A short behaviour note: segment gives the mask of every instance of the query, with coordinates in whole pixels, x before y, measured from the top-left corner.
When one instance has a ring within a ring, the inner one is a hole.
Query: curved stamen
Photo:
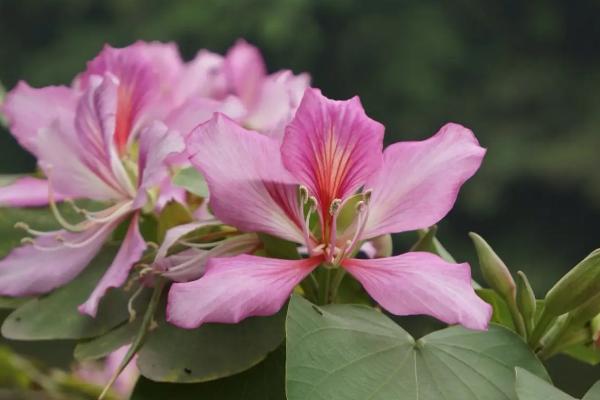
[[[18,229],[22,229],[32,236],[47,236],[55,234],[55,232],[45,232],[32,229],[24,222],[17,222],[14,226],[14,228]]]
[[[358,216],[357,227],[352,239],[346,242],[345,246],[339,261],[343,258],[351,254],[355,247],[358,243],[366,226],[368,215],[369,208],[367,202],[364,200],[362,200],[357,203],[356,207]]]

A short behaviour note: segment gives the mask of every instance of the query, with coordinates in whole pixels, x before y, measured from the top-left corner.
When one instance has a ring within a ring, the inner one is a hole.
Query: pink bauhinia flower
[[[247,317],[272,315],[281,308],[294,288],[320,264],[330,268],[343,268],[361,282],[366,291],[384,308],[396,315],[428,314],[450,324],[459,323],[472,329],[486,329],[492,309],[476,295],[471,285],[469,265],[449,263],[430,253],[412,252],[393,257],[365,260],[352,258],[363,241],[394,232],[409,231],[433,225],[447,214],[456,200],[460,186],[478,170],[485,152],[479,145],[471,131],[457,124],[448,124],[427,141],[395,143],[382,152],[384,127],[367,117],[357,97],[347,101],[335,101],[324,98],[318,90],[308,88],[292,121],[287,127],[282,142],[243,128],[224,116],[218,115],[192,132],[187,143],[192,163],[204,174],[211,192],[211,208],[219,219],[244,231],[268,233],[306,246],[308,257],[300,260],[285,260],[246,255],[209,259],[203,277],[195,281],[173,284],[169,294],[167,314],[169,322],[184,328],[193,328],[207,322],[235,323]],[[340,222],[340,212],[355,206],[354,220],[349,224]]]
[[[176,75],[177,59],[165,62],[176,55],[170,45],[138,43],[123,49],[105,48],[98,57],[89,63],[86,71],[77,78],[73,87],[48,87],[35,90],[22,83],[8,95],[3,107],[13,134],[24,147],[36,156],[39,166],[48,178],[46,183],[50,206],[64,229],[51,232],[39,232],[22,225],[32,236],[25,245],[14,250],[0,262],[0,295],[14,296],[35,295],[47,292],[70,281],[86,267],[118,225],[129,220],[127,233],[113,262],[86,302],[80,306],[80,311],[94,316],[101,298],[110,287],[118,287],[124,283],[133,264],[137,262],[146,248],[146,243],[140,233],[138,223],[142,208],[152,205],[158,197],[157,188],[169,177],[168,158],[184,149],[183,139],[170,131],[163,123],[156,121],[166,111],[161,108],[171,79]],[[111,203],[107,209],[93,212],[76,208],[83,217],[83,222],[71,223],[61,215],[55,203],[54,192],[66,198],[84,198]],[[27,204],[27,182],[22,180],[2,190],[4,194],[14,189]],[[30,182],[36,189],[33,196],[40,196],[40,180]]]
[[[199,124],[208,121],[214,112],[221,112],[247,128],[276,137],[281,138],[286,124],[291,120],[298,106],[303,93],[310,83],[310,76],[305,73],[294,75],[290,70],[283,70],[268,75],[264,60],[257,48],[241,39],[223,56],[201,49],[193,60],[187,64],[180,80],[176,92],[181,105],[170,117],[181,131],[186,134]]]

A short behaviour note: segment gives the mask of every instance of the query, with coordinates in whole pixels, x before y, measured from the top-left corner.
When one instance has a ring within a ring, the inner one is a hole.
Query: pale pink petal
[[[147,191],[161,184],[169,175],[169,166],[167,163],[167,158],[172,155],[182,152],[185,147],[183,139],[179,134],[170,131],[162,122],[154,121],[141,131],[139,141],[138,172],[138,193],[133,207],[142,207],[145,203],[147,199]]]
[[[190,154],[192,164],[201,171],[207,182],[211,194],[210,205],[213,212],[219,219],[244,231],[267,233],[297,242],[303,242],[302,217],[294,178],[283,167],[277,141],[252,131],[247,131],[223,115],[217,114],[212,120],[194,130],[188,138],[187,147]]]
[[[116,288],[122,286],[127,279],[130,270],[134,263],[139,261],[147,246],[139,230],[139,217],[137,213],[133,216],[126,235],[116,256],[111,265],[98,283],[88,299],[78,308],[80,312],[95,317],[100,300],[106,293],[109,288]]]
[[[18,178],[13,182],[5,186],[0,187],[0,206],[17,207],[33,207],[44,206],[49,203],[49,184],[47,180],[27,176]],[[55,192],[54,197],[55,201],[59,201],[63,200],[63,196]]]
[[[201,124],[210,120],[215,112],[220,112],[235,120],[239,120],[246,114],[246,110],[242,103],[236,97],[230,96],[222,100],[217,100],[199,97],[193,97],[171,112],[165,119],[165,123],[170,129],[175,130],[184,136],[186,136],[196,127]]]
[[[167,320],[180,327],[191,329],[208,322],[227,323],[236,323],[250,316],[266,316],[274,314],[281,308],[295,287],[319,264],[320,259],[282,260],[246,255],[227,258],[214,258],[209,261],[204,276],[198,280],[186,283],[177,283],[172,286],[169,295],[167,309]]]
[[[176,87],[177,97],[180,101],[194,97],[209,98],[218,100],[224,98],[227,92],[227,83],[223,65],[224,59],[222,56],[203,49],[198,52],[195,58],[186,65],[182,74]]]
[[[21,81],[16,87],[7,94],[0,108],[0,112],[6,116],[11,132],[23,147],[36,155],[37,145],[35,139],[40,128],[47,128],[53,121],[59,119],[61,123],[72,122],[74,117],[77,95],[72,89],[62,86],[52,86],[36,89]]]
[[[228,82],[233,93],[240,97],[243,103],[250,108],[260,96],[261,86],[266,75],[266,66],[258,48],[249,44],[241,38],[227,53],[225,57],[224,68]]]
[[[363,286],[373,299],[390,312],[397,315],[414,315],[423,314],[432,316],[449,324],[461,324],[469,329],[486,330],[491,316],[491,306],[476,295],[471,284],[470,266],[466,263],[460,264],[449,263],[434,254],[423,252],[410,252],[399,256],[367,260],[347,259],[342,264]]]
[[[381,166],[384,127],[379,123],[367,117],[357,97],[346,101],[336,101],[325,98],[318,89],[307,89],[293,120],[287,127],[281,148],[283,161],[288,170],[302,182],[317,199],[325,211],[329,209],[331,202],[335,199],[342,199],[351,194],[364,184],[367,178]]]
[[[90,262],[99,251],[106,240],[116,226],[115,221],[101,225],[97,225],[81,233],[71,233],[64,231],[49,232],[48,234],[35,239],[35,245],[29,244],[16,248],[6,257],[0,261],[0,295],[9,296],[25,296],[43,294],[69,282],[79,274]],[[56,240],[57,235],[62,240]]]
[[[195,252],[185,251],[167,257],[159,261],[160,268],[163,272],[161,275],[176,282],[185,282],[195,280],[203,275],[208,261],[214,258],[235,256],[256,251],[262,245],[257,235],[252,233],[245,234],[234,236],[222,241],[213,248],[207,251],[194,248]]]
[[[309,87],[310,82],[310,78],[308,74],[303,74],[296,76],[289,71],[283,71],[268,76],[264,81],[260,95],[247,115],[244,119],[243,125],[260,132],[282,140],[285,127],[293,117],[304,91]]]
[[[424,141],[402,142],[391,145],[384,151],[384,166],[369,179],[365,187],[373,190],[367,223],[363,238],[368,238],[388,233],[408,231],[428,227],[438,222],[451,210],[457,198],[460,187],[468,179],[473,176],[480,166],[485,153],[471,131],[457,124],[447,124],[434,136]]]
[[[210,221],[197,222],[193,222],[173,227],[167,231],[164,238],[162,243],[157,251],[155,259],[158,260],[166,257],[169,249],[180,239],[184,236],[196,230],[201,228],[220,224],[220,222],[214,219]]]
[[[41,128],[36,140],[39,145],[38,160],[40,166],[48,177],[54,191],[70,198],[87,198],[101,201],[106,200],[120,199],[125,196],[117,187],[109,184],[104,180],[82,160],[82,150],[74,130],[60,125],[59,121],[55,121],[47,128]]]

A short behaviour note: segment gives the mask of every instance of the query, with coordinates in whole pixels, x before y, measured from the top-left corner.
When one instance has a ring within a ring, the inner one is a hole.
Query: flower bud
[[[571,321],[571,325],[576,326],[580,326],[584,324],[593,319],[596,315],[600,314],[600,292],[594,296],[584,303],[573,310],[569,312],[569,314]]]
[[[535,295],[526,275],[521,271],[517,271],[516,287],[517,289],[516,294],[516,299],[518,308],[524,320],[528,332],[531,332],[533,327],[536,308],[536,300]]]
[[[500,294],[507,302],[513,302],[515,298],[515,293],[516,285],[507,267],[497,254],[493,250],[485,240],[475,233],[471,232],[469,235],[473,242],[477,252],[481,270],[484,279],[490,287]]]
[[[599,314],[594,318],[593,318],[591,322],[592,336],[594,343],[597,348],[600,348],[600,314]]]
[[[600,292],[600,249],[597,249],[589,255],[572,269],[551,288],[548,292],[545,299],[545,310],[553,315],[560,315],[570,311],[583,304]]]
[[[369,258],[379,258],[390,257],[393,252],[393,244],[392,239],[390,234],[386,234],[374,238],[365,243],[363,246],[369,245],[370,251]]]

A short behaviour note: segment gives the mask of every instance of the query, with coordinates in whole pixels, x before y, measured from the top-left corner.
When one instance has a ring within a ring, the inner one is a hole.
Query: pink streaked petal
[[[77,95],[72,89],[62,86],[52,86],[36,89],[21,81],[15,88],[8,93],[1,106],[0,111],[6,116],[11,132],[20,144],[35,155],[37,146],[35,139],[40,128],[47,128],[53,121],[58,119],[64,124],[68,122],[72,123],[74,117]]]
[[[167,320],[181,328],[192,329],[209,322],[224,323],[236,323],[250,316],[266,316],[274,314],[281,308],[295,287],[321,262],[316,258],[297,260],[282,260],[246,255],[227,258],[213,258],[208,262],[204,276],[198,280],[186,283],[177,283],[172,286],[169,295],[167,309]]]
[[[183,71],[183,64],[175,44],[137,42],[122,49],[106,46],[95,59],[88,63],[88,69],[78,77],[76,83],[84,89],[88,89],[94,85],[94,80],[100,77],[113,76],[118,84],[115,112],[115,121],[114,140],[120,154],[124,154],[127,148],[143,124],[155,118],[161,118],[167,114],[174,105],[172,93],[176,80]]]
[[[477,296],[471,285],[470,267],[467,263],[459,264],[448,263],[436,255],[424,252],[410,252],[399,256],[368,260],[348,259],[343,262],[343,267],[359,281],[374,300],[391,313],[398,315],[414,315],[423,314],[432,316],[449,324],[461,324],[469,329],[486,330],[492,313],[491,306]]]
[[[327,210],[334,199],[342,199],[356,191],[372,173],[379,169],[383,161],[382,152],[384,128],[381,124],[367,117],[357,96],[347,101],[336,101],[325,98],[318,89],[307,89],[293,120],[287,127],[281,148],[283,161],[287,169],[314,194],[324,210]]]
[[[310,82],[310,78],[308,74],[294,75],[289,71],[282,71],[268,76],[264,81],[260,95],[244,120],[244,126],[248,126],[252,129],[282,140],[285,127],[293,117],[304,91],[309,87]]]
[[[246,130],[221,114],[217,114],[213,119],[194,130],[188,138],[187,145],[192,164],[201,171],[207,182],[211,194],[210,203],[213,212],[219,219],[244,231],[267,233],[297,242],[303,242],[302,217],[294,178],[283,167],[277,141],[252,131]]]
[[[373,190],[368,219],[363,238],[368,238],[388,233],[408,231],[428,227],[438,222],[451,210],[457,198],[459,190],[465,181],[475,174],[481,164],[485,151],[479,144],[472,132],[460,125],[451,123],[441,128],[437,134],[425,141],[402,142],[391,145],[384,151],[384,166],[370,178],[365,187]]]
[[[79,156],[88,167],[110,186],[121,193],[123,197],[132,196],[135,192],[131,181],[119,157],[118,140],[114,139],[117,133],[120,84],[115,77],[108,75],[103,78],[95,80],[82,97],[78,105],[76,118],[77,138],[80,143],[80,151]]]
[[[227,80],[233,93],[237,95],[247,107],[251,108],[254,103],[260,97],[261,86],[266,75],[266,66],[258,48],[248,43],[241,38],[227,53],[225,57],[224,68]]]
[[[139,261],[147,246],[139,230],[139,217],[136,212],[131,221],[127,233],[115,258],[110,266],[93,291],[88,299],[78,308],[80,312],[95,317],[99,303],[109,288],[117,288],[124,284],[131,268],[135,262]]]
[[[125,195],[112,185],[110,185],[104,180],[82,160],[82,150],[77,136],[73,130],[63,126],[57,120],[47,128],[42,128],[37,136],[38,152],[38,163],[48,178],[54,191],[70,198],[87,198],[95,200],[107,200],[120,199]]]
[[[34,240],[36,245],[28,244],[14,249],[7,257],[0,261],[0,295],[11,296],[25,296],[43,294],[67,283],[77,276],[91,261],[98,252],[115,227],[114,222],[101,225],[97,225],[81,233],[71,233],[64,231],[51,232]],[[83,244],[76,247],[65,245],[66,242]],[[62,240],[56,240],[57,234]]]
[[[184,141],[178,133],[170,131],[162,122],[155,121],[142,130],[139,141],[138,174],[138,193],[133,207],[142,207],[145,203],[147,199],[147,192],[154,187],[160,185],[165,179],[169,177],[169,166],[167,163],[167,159],[170,155],[177,154],[183,151],[185,147]]]
[[[42,179],[31,177],[21,177],[7,185],[0,187],[0,206],[17,207],[35,207],[48,205],[49,201],[49,183],[46,179]],[[62,201],[65,197],[57,193],[53,193],[55,201]]]

